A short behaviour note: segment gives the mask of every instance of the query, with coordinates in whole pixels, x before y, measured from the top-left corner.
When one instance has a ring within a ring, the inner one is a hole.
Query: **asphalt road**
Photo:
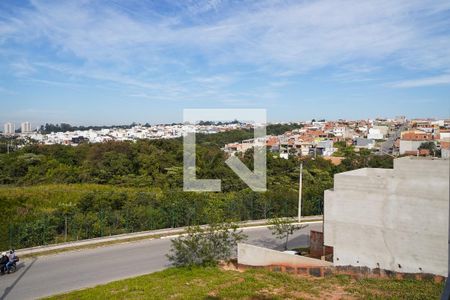
[[[69,252],[23,260],[19,263],[17,273],[0,276],[0,299],[34,299],[106,283],[112,281],[154,272],[171,266],[165,256],[170,248],[170,237],[161,239],[145,240],[102,247]],[[248,228],[244,230],[248,237],[247,243],[264,246],[274,249],[282,250],[282,243],[274,238],[268,229],[259,227],[260,228]],[[289,242],[289,247],[300,247],[309,245],[309,230],[314,229],[320,229],[323,225],[319,222],[309,223],[306,228],[296,232]]]
[[[394,154],[392,150],[394,146],[395,140],[400,137],[401,133],[401,132],[405,130],[405,126],[401,126],[401,127],[391,134],[389,138],[381,145],[380,150],[380,154]]]

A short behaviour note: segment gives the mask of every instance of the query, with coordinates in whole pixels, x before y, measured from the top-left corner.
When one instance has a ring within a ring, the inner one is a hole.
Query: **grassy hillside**
[[[76,204],[82,197],[91,192],[110,192],[135,193],[148,191],[152,190],[148,188],[115,187],[117,186],[95,184],[44,184],[46,185],[22,186],[16,186],[0,185],[0,199],[11,204],[19,204],[23,203],[35,209],[53,209],[64,203],[71,203]]]
[[[157,187],[153,188],[125,187],[96,184],[47,184],[30,186],[0,186],[0,201],[3,213],[10,217],[0,222],[0,233],[4,238],[0,240],[0,249],[7,249],[12,247],[17,249],[35,246],[123,233],[209,223],[211,217],[236,220],[262,219],[275,215],[296,214],[297,196],[296,190],[285,190],[282,195],[278,190],[257,193],[246,190],[224,193],[204,193],[184,192],[180,190],[164,190]]]
[[[325,278],[308,278],[280,273],[272,273],[262,270],[253,270],[244,272],[226,271],[213,268],[200,268],[191,270],[185,269],[170,269],[160,272],[125,280],[118,281],[88,289],[57,296],[48,299],[343,299],[438,299],[444,285],[428,281],[403,280],[369,279],[354,280],[346,276],[336,276]]]

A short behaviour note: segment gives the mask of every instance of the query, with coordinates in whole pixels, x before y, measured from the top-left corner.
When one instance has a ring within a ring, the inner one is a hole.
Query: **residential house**
[[[425,142],[429,142],[433,141],[433,136],[431,133],[420,130],[408,130],[410,131],[405,131],[401,133],[400,144],[400,152],[399,150],[400,155],[416,155],[419,147]]]
[[[371,140],[381,140],[385,137],[384,136],[380,129],[374,128],[370,128],[368,133],[367,138]]]
[[[375,141],[371,139],[361,138],[362,137],[357,137],[354,142],[355,148],[356,149],[372,149],[375,145]]]
[[[450,157],[450,138],[445,139],[440,141],[441,156],[442,158],[449,159]]]
[[[327,156],[331,156],[335,151],[335,148],[333,148],[333,141],[331,140],[325,140],[317,143],[316,147],[315,145],[315,150],[317,155]]]

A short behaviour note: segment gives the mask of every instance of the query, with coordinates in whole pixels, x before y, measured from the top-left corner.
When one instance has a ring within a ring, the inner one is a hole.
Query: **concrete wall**
[[[407,152],[417,151],[417,150],[419,147],[424,141],[416,141],[404,140],[400,140],[400,144],[399,151],[401,156]]]
[[[334,247],[334,265],[339,266],[362,266],[372,268],[378,268],[405,273],[426,273],[447,276],[449,197],[449,160],[444,160],[409,157],[394,160],[394,169],[361,169],[335,175],[334,189],[325,191],[324,225],[325,245]]]
[[[256,246],[242,243],[238,243],[238,265],[257,266],[263,266],[280,265],[294,267],[327,267],[332,266],[332,263],[325,261],[320,260],[297,255],[290,254],[274,250]]]
[[[450,157],[450,150],[448,149],[441,149],[441,157],[444,158],[449,159]]]

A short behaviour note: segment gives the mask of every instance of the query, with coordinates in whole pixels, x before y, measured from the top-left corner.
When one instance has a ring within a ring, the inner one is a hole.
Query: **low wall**
[[[310,233],[310,250],[309,257],[313,258],[320,259],[325,256],[325,260],[332,262],[333,258],[332,259],[333,253],[333,247],[328,246],[324,246],[324,239],[323,232],[319,231],[311,230]]]
[[[283,265],[255,266],[251,266],[240,264],[238,264],[237,268],[241,270],[254,269],[265,269],[272,272],[279,272],[299,275],[303,276],[322,277],[334,275],[348,275],[355,279],[370,278],[377,278],[415,280],[426,280],[438,283],[444,282],[447,279],[443,276],[424,273],[403,273],[380,269],[370,269],[366,267],[341,266],[335,267],[294,267]]]
[[[329,267],[333,265],[332,263],[325,261],[317,259],[282,252],[252,245],[242,243],[238,243],[238,265],[255,266],[255,267],[262,266],[281,265],[295,268],[302,267]]]
[[[247,244],[241,243],[238,246],[238,256],[237,267],[242,270],[251,269],[266,269],[270,271],[294,274],[306,276],[321,277],[341,274],[351,276],[355,278],[381,278],[404,279],[427,280],[431,280],[439,283],[444,281],[446,277],[427,273],[408,273],[396,272],[379,268],[371,269],[367,267],[343,266],[334,266],[330,262],[302,256],[285,253],[278,251]]]
[[[446,277],[440,275],[436,275],[427,273],[410,273],[396,272],[379,268],[371,269],[367,267],[343,266],[337,266],[332,268],[332,273],[334,274],[349,275],[353,277],[360,278],[381,278],[404,279],[427,280],[431,280],[439,283],[445,281]]]

